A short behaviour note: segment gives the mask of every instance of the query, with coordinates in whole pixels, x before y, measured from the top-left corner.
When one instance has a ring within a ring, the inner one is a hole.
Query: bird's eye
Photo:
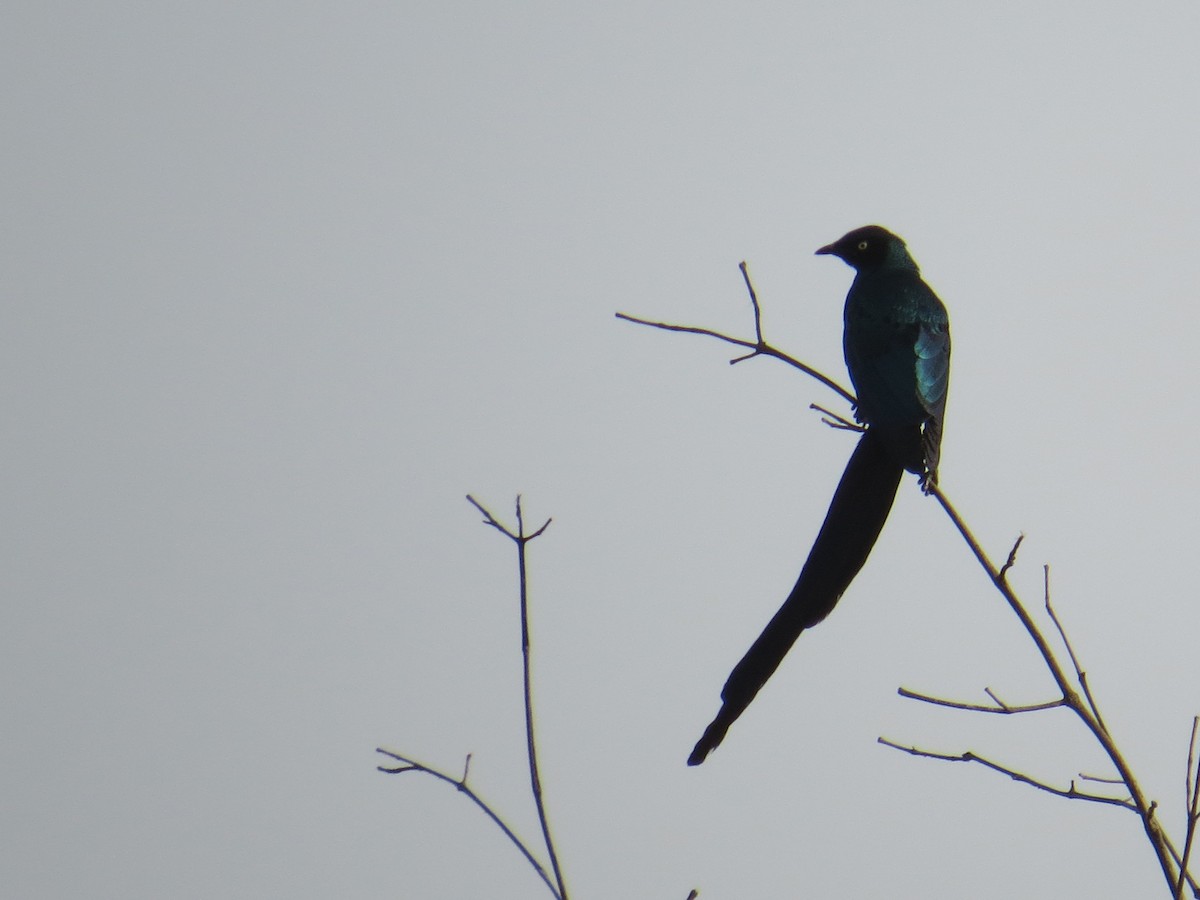
[[[865,251],[868,247],[869,242],[865,240],[858,242],[857,249],[860,251]]]

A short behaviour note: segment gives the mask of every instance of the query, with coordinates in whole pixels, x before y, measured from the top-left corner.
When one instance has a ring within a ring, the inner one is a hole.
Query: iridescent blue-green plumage
[[[902,239],[878,225],[859,228],[817,251],[844,259],[857,273],[845,302],[843,351],[857,396],[856,418],[867,427],[844,472],[817,537],[791,594],[728,678],[721,695],[723,706],[690,755],[688,765],[698,765],[713,750],[773,673],[802,631],[827,617],[866,560],[888,516],[902,474],[906,470],[919,474],[926,491],[936,484],[949,373],[950,341],[946,308],[923,280]]]
[[[904,466],[935,484],[948,385],[950,342],[946,309],[922,278],[903,241],[878,225],[858,229],[819,251],[838,256],[858,270],[845,304],[843,348],[858,400],[856,412],[858,420],[884,433]],[[915,428],[921,437],[914,446],[908,446]]]

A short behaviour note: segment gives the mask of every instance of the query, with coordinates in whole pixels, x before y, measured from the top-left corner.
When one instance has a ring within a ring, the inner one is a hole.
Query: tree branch
[[[896,691],[901,697],[944,707],[968,711],[1007,715],[1059,708],[1066,705],[1065,698],[1034,704],[1012,706],[1002,702],[989,689],[985,689],[996,705],[986,705],[950,700],[916,692],[900,686]]]
[[[1200,820],[1200,764],[1197,760],[1197,743],[1200,730],[1200,716],[1193,718],[1192,729],[1190,738],[1185,781],[1185,797],[1187,804],[1186,833],[1183,854],[1179,862],[1179,874],[1175,890],[1176,897],[1180,900],[1184,897],[1184,882],[1187,872],[1197,825]]]
[[[1014,780],[1061,797],[1088,801],[1120,807],[1136,813],[1138,810],[1130,800],[1082,792],[1077,789],[1073,779],[1068,789],[1058,788],[1033,778],[1025,774],[969,751],[958,754],[949,754],[925,750],[912,746],[903,745],[880,736],[877,742],[911,755],[949,762],[974,762],[1008,776]]]
[[[1048,564],[1043,566],[1044,596],[1044,604],[1047,612],[1059,634],[1070,659],[1090,710],[1100,728],[1107,733],[1107,728],[1099,711],[1088,685],[1086,672],[1082,670],[1072,645],[1052,605],[1050,596],[1049,579],[1050,568]]]
[[[1068,678],[1052,651],[1046,639],[1005,578],[995,567],[939,486],[933,485],[930,491],[942,506],[997,589],[1008,603],[1033,641],[1056,684],[1062,692],[1065,704],[1073,711],[1098,741],[1118,772],[1142,821],[1144,830],[1155,852],[1168,885],[1173,892],[1176,882],[1176,869],[1163,831],[1154,814],[1155,806],[1147,800],[1126,760],[1097,713],[1093,711],[1093,702],[1090,696],[1085,702]]]
[[[856,399],[850,391],[819,371],[772,346],[764,339],[761,324],[761,314],[757,295],[750,278],[747,265],[744,261],[739,265],[752,305],[756,336],[754,340],[739,339],[710,329],[691,326],[683,326],[650,320],[619,312],[615,313],[616,318],[633,323],[670,331],[708,336],[733,345],[749,349],[751,353],[730,360],[731,365],[760,355],[776,358],[814,378],[852,404],[856,404]]]
[[[557,900],[568,900],[567,891],[547,818],[538,765],[533,717],[526,555],[526,544],[544,533],[551,523],[549,518],[532,533],[526,533],[520,495],[516,499],[515,512],[517,523],[515,531],[501,522],[487,509],[471,496],[465,498],[482,514],[484,523],[502,533],[516,544],[518,556],[519,588],[523,670],[524,705],[527,751],[531,788],[544,841],[553,872],[553,880],[525,843],[519,839],[513,831],[467,784],[471,755],[467,755],[462,777],[459,779],[393,751],[377,748],[377,752],[397,760],[402,765],[394,767],[379,766],[377,770],[390,774],[400,774],[412,771],[424,773],[451,784],[470,798],[510,839],[546,884]]]
[[[476,804],[509,839],[518,849],[546,884],[554,896],[561,899],[561,895],[545,869],[514,831],[467,783],[471,754],[467,755],[463,775],[460,779],[408,757],[383,748],[376,748],[376,752],[397,760],[401,765],[396,767],[378,766],[376,770],[388,774],[401,774],[412,771],[426,774],[452,785]]]
[[[1019,534],[1008,554],[1006,561],[999,571],[999,576],[1002,580],[1006,577],[1007,573],[1015,564],[1018,551],[1024,539],[1024,534]]]
[[[1066,646],[1073,665],[1080,689],[1071,681],[1055,656],[1046,638],[1008,583],[1007,574],[1014,564],[1021,537],[1014,544],[1003,567],[997,569],[940,487],[934,484],[924,486],[938,501],[995,587],[1004,598],[1037,648],[1052,678],[1062,694],[1062,700],[1046,705],[1037,705],[1024,711],[1060,705],[1070,708],[1100,744],[1117,771],[1131,798],[1127,802],[1081,794],[1072,786],[1070,790],[1055,789],[977,757],[926,755],[957,761],[976,761],[1059,795],[1126,806],[1138,813],[1173,897],[1178,894],[1176,886],[1186,880],[1195,890],[1197,886],[1186,869],[1185,860],[1179,858],[1155,816],[1156,804],[1147,799],[1123,755],[1108,731],[1088,686],[1086,676],[1049,602],[1048,573],[1046,585],[1047,610]],[[824,374],[769,345],[762,336],[759,302],[744,263],[740,267],[749,292],[754,315],[756,338],[753,342],[736,338],[712,330],[650,321],[622,313],[615,314],[620,319],[661,329],[706,335],[753,351],[730,362],[732,363],[762,355],[774,357],[813,377],[853,405],[857,401],[851,393]],[[959,704],[958,708],[994,712],[998,709]],[[937,702],[936,698],[914,697],[925,702]],[[913,752],[885,740],[889,746]],[[957,706],[952,701],[938,705]],[[842,417],[834,417],[848,424]]]
[[[521,498],[518,494],[515,509],[517,528],[515,532],[501,524],[490,512],[468,494],[467,499],[484,517],[485,524],[497,528],[517,545],[518,557],[521,634],[522,642],[524,705],[526,731],[527,755],[532,792],[545,844],[557,884],[557,896],[562,900],[569,899],[547,818],[537,759],[533,714],[526,557],[526,547],[529,542],[545,532],[552,520],[548,518],[543,525],[531,534],[525,534]]]

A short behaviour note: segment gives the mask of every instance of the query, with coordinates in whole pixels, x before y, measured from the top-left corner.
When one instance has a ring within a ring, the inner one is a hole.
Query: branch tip
[[[1005,580],[1008,572],[1014,565],[1016,561],[1018,550],[1025,537],[1024,533],[1020,533],[1016,539],[1008,554],[1006,561],[999,571],[999,580]]]

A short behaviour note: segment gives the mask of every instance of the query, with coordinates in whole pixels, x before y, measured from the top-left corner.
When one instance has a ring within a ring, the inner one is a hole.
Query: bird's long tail
[[[720,744],[730,726],[740,716],[779,665],[802,631],[824,620],[864,564],[889,514],[904,467],[893,452],[897,434],[868,429],[861,438],[847,465],[817,537],[795,585],[785,602],[731,673],[722,691],[722,708],[697,743],[688,760],[690,766],[698,765]]]

